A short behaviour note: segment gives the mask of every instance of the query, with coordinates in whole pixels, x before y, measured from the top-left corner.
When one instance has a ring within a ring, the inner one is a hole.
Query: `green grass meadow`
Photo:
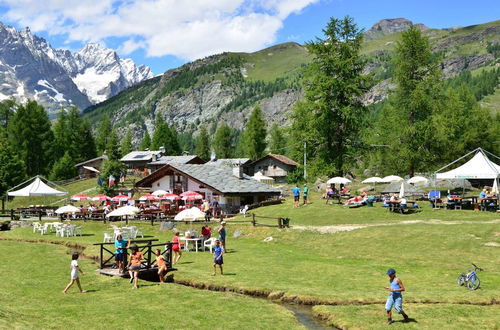
[[[211,276],[213,257],[207,252],[184,252],[174,275],[175,281],[200,287],[225,289],[221,292],[196,289],[173,283],[163,284],[141,281],[139,290],[132,290],[128,280],[96,275],[97,264],[88,259],[80,261],[87,274],[82,277],[83,287],[90,291],[82,295],[73,287],[67,296],[60,293],[69,280],[70,248],[47,242],[76,243],[85,246],[84,255],[97,256],[99,251],[93,243],[102,242],[104,232],[112,232],[108,223],[76,221],[83,226],[84,236],[59,238],[52,233],[42,236],[28,227],[0,232],[0,251],[8,261],[0,264],[0,270],[5,280],[0,281],[0,289],[4,297],[0,301],[0,328],[59,328],[76,327],[88,329],[105,327],[140,328],[179,327],[189,329],[204,327],[217,328],[272,329],[301,327],[291,311],[272,301],[229,292],[246,292],[256,295],[269,295],[283,302],[322,304],[313,307],[313,312],[332,326],[353,329],[374,329],[385,327],[384,303],[388,293],[383,289],[388,283],[387,268],[394,267],[405,286],[405,308],[416,321],[409,323],[396,322],[392,327],[414,329],[499,329],[500,322],[498,299],[500,295],[500,225],[498,213],[469,211],[433,210],[424,202],[422,212],[401,215],[388,212],[380,206],[350,209],[340,205],[327,205],[314,193],[311,204],[294,209],[289,200],[282,204],[251,210],[259,216],[290,217],[292,229],[281,229],[262,226],[254,227],[249,223],[250,217],[229,220],[227,245],[229,252],[224,257],[225,276]],[[479,273],[481,288],[473,292],[456,284],[456,278],[473,262],[486,269]],[[149,222],[136,223],[148,238],[157,238],[163,242],[172,239],[173,231],[160,231],[158,222],[152,227]],[[190,229],[201,230],[202,223],[179,223],[176,228],[181,232]],[[259,223],[274,224],[275,220],[256,217]],[[354,224],[351,231],[335,231]],[[244,235],[238,238],[232,237],[236,230]],[[218,224],[210,223],[214,231]],[[269,243],[263,240],[269,237],[273,238]]]

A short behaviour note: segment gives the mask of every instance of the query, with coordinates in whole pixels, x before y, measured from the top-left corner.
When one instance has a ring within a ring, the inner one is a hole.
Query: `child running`
[[[214,250],[214,254],[215,256],[213,266],[213,271],[212,276],[215,276],[216,274],[216,266],[219,265],[220,269],[221,275],[225,275],[223,273],[223,266],[222,268],[223,262],[223,256],[224,250],[221,245],[221,242],[218,240],[216,240]]]
[[[153,262],[153,266],[156,265],[158,266],[158,274],[160,282],[161,283],[165,283],[164,276],[166,274],[167,270],[167,263],[164,257],[161,253],[161,249],[157,249],[155,255],[156,255],[156,259],[154,263]]]
[[[390,285],[385,287],[386,290],[390,291],[390,294],[388,298],[386,303],[385,308],[387,315],[387,324],[389,325],[393,323],[392,316],[392,308],[394,307],[397,313],[401,314],[404,318],[404,320],[406,323],[409,319],[408,315],[403,311],[402,302],[402,292],[405,291],[405,287],[400,279],[396,277],[396,272],[392,267],[386,272],[389,277]]]
[[[180,239],[179,237],[180,233],[178,232],[176,232],[174,238],[173,236],[172,241],[174,243],[172,246],[172,250],[174,254],[173,263],[173,264],[177,264],[177,263],[181,257],[182,256]]]
[[[72,260],[70,265],[71,273],[71,279],[69,283],[63,291],[66,295],[68,289],[76,282],[79,288],[81,293],[87,292],[86,291],[82,289],[79,279],[79,273],[84,274],[84,273],[80,267],[79,267],[77,259],[78,259],[79,255],[76,251],[72,255]]]

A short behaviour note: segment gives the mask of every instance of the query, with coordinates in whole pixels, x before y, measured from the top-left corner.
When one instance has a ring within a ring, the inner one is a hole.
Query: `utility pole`
[[[308,143],[304,142],[304,180],[307,181],[307,172],[306,168],[307,164],[306,155],[307,155],[306,150],[307,144]]]

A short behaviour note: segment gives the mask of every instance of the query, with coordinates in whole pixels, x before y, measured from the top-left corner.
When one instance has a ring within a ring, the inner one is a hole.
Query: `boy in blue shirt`
[[[390,291],[390,294],[386,302],[385,308],[387,315],[387,324],[389,325],[393,323],[392,316],[392,308],[394,307],[397,313],[401,314],[404,318],[404,320],[406,323],[409,319],[408,315],[403,311],[402,304],[402,292],[405,291],[405,287],[400,279],[396,277],[396,272],[392,267],[386,272],[390,279],[390,285],[385,287],[386,290]]]
[[[216,274],[216,266],[219,265],[220,269],[221,275],[225,275],[223,273],[223,266],[222,268],[223,262],[223,255],[224,251],[221,245],[219,240],[216,240],[214,250],[214,256],[213,271],[212,276],[215,276]]]
[[[297,183],[293,189],[292,188],[294,199],[294,208],[297,208],[299,206],[300,196],[300,187],[299,189],[298,185]]]

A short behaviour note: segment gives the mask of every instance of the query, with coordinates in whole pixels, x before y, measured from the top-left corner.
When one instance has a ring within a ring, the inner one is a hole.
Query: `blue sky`
[[[136,63],[150,66],[154,73],[158,74],[192,60],[224,51],[255,51],[279,43],[290,41],[302,43],[321,35],[321,30],[332,16],[339,18],[349,14],[361,28],[368,29],[380,19],[402,17],[435,28],[472,25],[500,19],[499,1],[487,0],[470,1],[456,0],[413,1],[389,0],[384,1],[346,0],[64,0],[0,0],[0,21],[19,29],[29,26],[32,32],[47,39],[56,48],[66,48],[74,51],[80,49],[87,41],[99,42],[118,51],[120,56],[132,58]]]

